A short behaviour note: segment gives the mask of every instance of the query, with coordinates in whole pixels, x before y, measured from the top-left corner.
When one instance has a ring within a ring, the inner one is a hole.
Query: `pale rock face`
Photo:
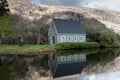
[[[49,5],[37,5],[27,2],[23,0],[8,0],[9,6],[10,6],[11,14],[15,14],[20,15],[20,16],[30,20],[32,21],[41,19],[44,15],[49,15],[48,20],[47,18],[46,23],[50,23],[51,19],[52,19],[52,15],[55,13],[60,13],[62,14],[64,12],[71,12],[69,11],[82,14],[87,18],[94,18],[101,22],[101,23],[105,24],[107,28],[109,28],[113,30],[117,33],[120,34],[120,12],[110,11],[101,10],[95,9],[84,7],[76,7],[70,6],[72,7],[65,6]],[[58,18],[68,18],[68,16],[64,15],[60,16],[62,15],[57,15]]]

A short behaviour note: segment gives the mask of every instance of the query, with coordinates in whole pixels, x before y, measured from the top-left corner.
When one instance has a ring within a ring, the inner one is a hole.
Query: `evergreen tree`
[[[5,0],[0,0],[0,43],[1,45],[1,41],[3,36],[7,36],[11,34],[12,32],[10,23],[10,19],[8,13],[9,15],[9,10],[7,1]]]
[[[0,16],[7,14],[9,14],[10,11],[8,7],[8,2],[5,0],[0,0]]]

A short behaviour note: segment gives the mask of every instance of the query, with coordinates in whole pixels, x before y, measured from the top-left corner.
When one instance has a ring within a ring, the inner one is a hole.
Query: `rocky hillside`
[[[31,3],[27,2],[23,0],[8,0],[9,5],[11,13],[12,23],[17,26],[19,26],[19,25],[24,23],[29,27],[35,25],[33,26],[38,26],[42,24],[49,24],[53,17],[57,18],[72,19],[84,21],[86,22],[82,22],[87,25],[87,24],[96,28],[102,27],[98,25],[101,24],[113,30],[117,33],[120,34],[120,12],[108,11],[101,10],[89,8],[83,7],[74,7],[51,5],[35,5]]]

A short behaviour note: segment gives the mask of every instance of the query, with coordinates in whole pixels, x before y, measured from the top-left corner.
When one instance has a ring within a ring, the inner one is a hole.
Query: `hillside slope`
[[[102,23],[100,24],[104,24],[107,28],[109,28],[113,30],[117,33],[120,34],[120,12],[111,11],[107,11],[95,9],[83,7],[73,7],[52,5],[35,5],[30,3],[23,0],[8,0],[9,5],[10,7],[12,19],[12,23],[17,26],[21,24],[17,24],[19,23],[23,23],[24,21],[27,25],[28,26],[33,26],[31,25],[37,26],[41,24],[41,22],[47,24],[49,24],[52,19],[52,17],[68,19],[69,19],[73,18],[71,19],[81,20],[81,22],[83,18],[88,19],[88,21],[91,21],[91,19],[94,20],[90,23],[94,23],[92,25],[100,27],[96,24],[96,21]],[[87,25],[87,22],[86,23]]]

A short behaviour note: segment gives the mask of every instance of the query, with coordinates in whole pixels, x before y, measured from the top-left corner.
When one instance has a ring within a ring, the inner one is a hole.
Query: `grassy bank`
[[[58,50],[67,49],[83,49],[96,48],[100,48],[101,46],[99,43],[95,42],[66,42],[62,43],[58,43],[56,46],[57,51]]]
[[[53,49],[54,47],[46,45],[25,45],[21,47],[22,46],[16,45],[0,45],[0,50],[3,51],[10,51],[23,52],[39,52],[43,50],[44,48],[44,50]]]

